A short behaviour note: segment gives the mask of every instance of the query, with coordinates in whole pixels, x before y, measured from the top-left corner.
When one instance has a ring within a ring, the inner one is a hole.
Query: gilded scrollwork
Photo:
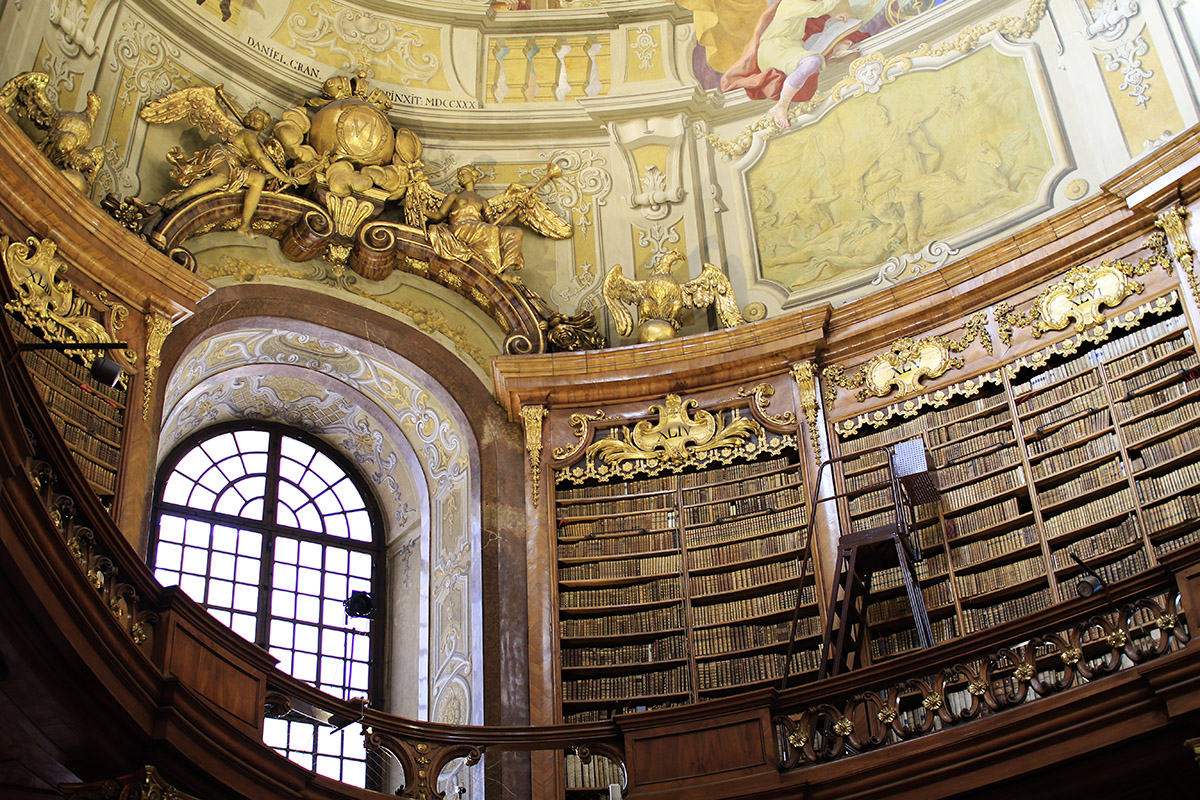
[[[1157,265],[1169,270],[1171,261],[1166,248],[1166,238],[1162,232],[1156,232],[1147,239],[1146,246],[1153,254],[1136,262],[1105,261],[1097,265],[1080,265],[1069,270],[1062,280],[1047,287],[1035,298],[1028,311],[1021,312],[1006,302],[998,303],[993,310],[1001,340],[1006,346],[1012,342],[1014,328],[1027,328],[1035,339],[1049,331],[1065,329],[1073,323],[1074,330],[1080,332],[1105,320],[1104,307],[1114,308],[1131,295],[1141,293],[1145,286],[1133,279],[1147,274]]]
[[[789,426],[796,424],[796,415],[790,411],[779,414],[771,414],[768,410],[771,400],[775,393],[775,387],[767,383],[761,383],[748,392],[744,387],[739,387],[737,394],[739,398],[753,398],[754,406],[756,411],[760,417],[773,424],[783,426]]]
[[[117,303],[109,304],[103,314],[80,293],[71,282],[61,276],[68,266],[57,257],[56,242],[29,237],[25,242],[12,241],[6,236],[0,236],[0,246],[10,282],[18,295],[5,308],[19,315],[27,326],[38,331],[50,342],[89,344],[113,343],[116,339],[112,329],[115,321],[123,320],[129,311]],[[103,351],[81,351],[85,359],[100,357]]]
[[[536,404],[528,404],[521,407],[520,412],[524,426],[526,448],[529,461],[531,487],[533,504],[537,505],[539,498],[539,490],[541,469],[543,420],[549,414],[545,406]]]
[[[1195,252],[1187,232],[1187,222],[1190,215],[1186,207],[1178,206],[1159,213],[1154,224],[1165,233],[1176,261],[1180,265],[1192,291],[1194,297],[1200,296],[1200,289],[1198,285],[1194,261]],[[1170,268],[1165,263],[1164,268]]]
[[[173,327],[172,322],[167,318],[161,315],[149,312],[145,316],[146,338],[146,352],[143,379],[143,396],[142,419],[147,420],[151,404],[154,383],[158,368],[161,364],[161,349],[166,337],[171,331]]]
[[[817,371],[815,363],[811,361],[804,361],[793,364],[791,370],[793,377],[796,381],[799,394],[800,406],[804,413],[814,457],[819,463],[821,453],[819,428],[818,423],[818,404]]]
[[[993,349],[991,336],[986,327],[987,320],[985,312],[978,312],[968,319],[963,328],[965,333],[960,339],[953,339],[944,335],[915,339],[903,337],[893,342],[888,351],[875,356],[849,377],[841,365],[830,365],[824,368],[826,402],[831,403],[836,399],[837,389],[856,390],[856,399],[862,403],[872,396],[885,397],[897,388],[902,396],[918,391],[924,378],[938,378],[949,370],[961,368],[966,362],[953,354],[965,351],[973,342],[978,341],[990,355]]]
[[[580,412],[574,413],[569,417],[569,422],[577,438],[577,442],[571,445],[555,447],[553,451],[554,460],[563,461],[569,459],[582,449],[587,439],[590,422],[607,419],[606,413],[599,409],[593,414],[588,414]]]
[[[165,781],[154,766],[145,766],[130,774],[113,779],[107,779],[85,783],[63,784],[59,788],[65,800],[105,800],[118,797],[122,800],[199,800],[194,796],[183,792]]]

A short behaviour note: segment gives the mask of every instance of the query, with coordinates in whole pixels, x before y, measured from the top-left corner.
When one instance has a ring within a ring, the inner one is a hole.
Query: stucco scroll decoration
[[[543,420],[549,414],[544,406],[535,404],[523,405],[520,411],[524,426],[526,448],[529,461],[532,498],[534,505],[538,504],[541,466]]]
[[[841,365],[831,365],[824,368],[826,402],[831,403],[836,399],[837,387],[856,391],[856,399],[862,403],[872,396],[885,397],[896,388],[903,395],[919,391],[923,378],[938,378],[949,370],[961,368],[965,361],[952,354],[963,352],[972,342],[979,341],[988,353],[992,352],[991,336],[986,327],[986,313],[980,312],[970,317],[964,326],[965,334],[961,339],[952,339],[944,335],[917,339],[903,337],[893,342],[888,351],[874,356],[853,375],[847,376]]]
[[[993,310],[1001,340],[1006,346],[1012,342],[1014,328],[1027,328],[1035,339],[1049,331],[1066,329],[1073,322],[1074,331],[1079,332],[1106,319],[1102,307],[1114,308],[1131,295],[1141,293],[1145,286],[1132,279],[1148,274],[1155,265],[1169,270],[1171,262],[1166,249],[1166,238],[1162,232],[1154,232],[1145,243],[1153,254],[1135,264],[1121,261],[1105,261],[1096,266],[1080,265],[1069,270],[1062,280],[1049,286],[1036,298],[1028,311],[1020,312],[1006,302],[998,303]]]
[[[821,459],[820,436],[818,425],[818,404],[817,371],[815,363],[811,361],[802,361],[792,365],[791,371],[797,385],[801,407],[804,413],[812,447],[813,455],[818,463]]]
[[[57,256],[56,242],[29,237],[25,242],[12,241],[6,236],[0,236],[0,248],[10,281],[18,296],[6,305],[6,310],[19,314],[27,326],[41,332],[49,342],[91,344],[111,343],[115,341],[114,323],[128,316],[128,309],[120,303],[111,303],[103,313],[78,292],[71,282],[59,276],[68,268]],[[103,351],[79,351],[81,358],[89,361],[102,355]],[[130,366],[136,362],[136,354],[130,351],[117,351]]]
[[[604,439],[589,445],[585,452],[589,458],[597,459],[611,466],[630,461],[648,461],[682,466],[696,463],[697,455],[717,449],[739,447],[745,444],[749,438],[762,436],[761,426],[755,420],[736,416],[727,422],[721,413],[714,414],[699,408],[696,400],[684,400],[677,394],[668,394],[662,404],[650,405],[649,412],[659,415],[656,424],[645,418],[634,425],[633,430],[617,438]]]

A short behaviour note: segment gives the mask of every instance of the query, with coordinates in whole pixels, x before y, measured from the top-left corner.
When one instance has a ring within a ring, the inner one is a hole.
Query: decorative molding
[[[143,420],[148,419],[152,396],[152,391],[158,368],[161,364],[161,346],[174,327],[172,322],[165,317],[154,313],[147,313],[145,317],[146,337],[146,353],[143,377],[143,399],[142,416]]]
[[[770,423],[781,426],[790,426],[796,424],[796,416],[791,410],[778,415],[771,414],[767,410],[775,393],[775,387],[767,383],[760,383],[748,392],[744,387],[739,387],[737,393],[739,398],[753,398],[754,408],[758,415]]]
[[[1084,0],[1077,0],[1078,6],[1086,24],[1084,35],[1089,40],[1097,37],[1108,42],[1114,42],[1121,38],[1127,30],[1129,23],[1139,12],[1138,3],[1134,0],[1101,0],[1093,7],[1089,7]]]
[[[1194,261],[1195,251],[1191,245],[1187,230],[1187,224],[1190,214],[1186,207],[1178,206],[1162,212],[1156,217],[1155,226],[1165,233],[1175,260],[1181,268],[1192,290],[1193,298],[1200,297],[1200,289],[1198,285]]]
[[[950,354],[963,352],[972,343],[978,340],[990,355],[993,349],[991,336],[986,327],[987,319],[985,312],[978,312],[968,319],[964,326],[965,336],[956,340],[943,335],[917,339],[904,337],[893,342],[888,351],[874,356],[853,375],[848,377],[840,365],[831,365],[824,368],[826,404],[832,404],[836,398],[838,387],[849,390],[856,390],[856,400],[864,403],[870,396],[885,397],[897,388],[902,396],[920,390],[922,378],[938,378],[949,370],[962,368],[964,360]]]
[[[871,282],[871,286],[894,286],[907,279],[944,266],[950,262],[951,258],[959,253],[958,249],[943,241],[932,241],[919,252],[890,257],[879,267],[878,274]]]
[[[834,431],[844,439],[858,434],[866,424],[874,428],[884,427],[897,417],[911,418],[924,409],[942,408],[957,397],[972,398],[986,385],[1004,385],[1003,371],[1013,378],[1021,369],[1039,370],[1045,367],[1053,356],[1074,354],[1082,346],[1106,341],[1115,329],[1128,330],[1139,326],[1148,314],[1165,315],[1179,302],[1178,291],[1172,290],[1169,294],[1152,300],[1061,341],[1053,343],[1034,353],[1019,358],[1001,368],[996,369],[930,393],[834,423]]]
[[[529,461],[532,498],[535,507],[539,501],[539,489],[541,469],[543,420],[549,414],[544,405],[530,404],[522,406],[520,413],[524,426],[526,449]]]
[[[792,364],[791,373],[796,382],[799,394],[800,406],[804,413],[812,447],[814,459],[819,464],[821,459],[820,434],[818,424],[818,403],[817,370],[816,364],[812,361],[808,360]]]
[[[569,417],[569,422],[573,429],[577,438],[577,443],[563,447],[556,447],[553,451],[553,458],[558,461],[564,461],[569,459],[579,452],[587,441],[589,430],[589,422],[607,419],[606,413],[599,409],[593,415],[580,412],[574,413]]]
[[[1123,42],[1111,53],[1101,54],[1105,69],[1110,72],[1121,71],[1123,80],[1118,89],[1127,93],[1137,106],[1146,107],[1150,99],[1148,79],[1155,74],[1152,70],[1143,69],[1140,57],[1149,53],[1149,45],[1141,35]]]
[[[1135,264],[1119,261],[1105,261],[1096,266],[1082,265],[1070,269],[1062,280],[1045,288],[1033,302],[1029,312],[1020,312],[1006,302],[998,303],[993,310],[1000,339],[1007,347],[1012,341],[1014,328],[1028,328],[1033,338],[1039,338],[1049,330],[1064,330],[1073,320],[1074,330],[1081,333],[1088,326],[1101,323],[1106,319],[1101,307],[1115,307],[1131,295],[1143,293],[1144,286],[1132,278],[1146,275],[1157,265],[1170,272],[1170,258],[1166,246],[1166,238],[1162,232],[1154,232],[1144,245],[1154,253]]]
[[[166,782],[154,766],[146,766],[134,772],[119,778],[72,784],[62,784],[59,788],[65,800],[113,800],[118,797],[122,800],[199,800],[194,796],[183,792]]]

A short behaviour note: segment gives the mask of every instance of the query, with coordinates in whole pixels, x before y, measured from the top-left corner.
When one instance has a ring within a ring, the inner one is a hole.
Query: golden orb
[[[677,333],[676,329],[668,322],[661,320],[656,320],[652,319],[644,322],[640,325],[638,333],[638,339],[639,343],[648,343],[668,340],[676,337]]]
[[[308,140],[319,154],[345,158],[358,165],[377,165],[387,162],[393,154],[395,139],[392,127],[383,112],[375,106],[357,97],[351,97],[332,102],[323,107],[314,117]]]

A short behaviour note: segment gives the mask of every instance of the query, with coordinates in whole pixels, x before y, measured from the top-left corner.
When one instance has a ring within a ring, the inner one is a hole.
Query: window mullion
[[[268,459],[264,492],[263,518],[266,529],[263,546],[263,569],[260,587],[257,634],[257,645],[269,650],[270,611],[271,607],[275,566],[275,545],[279,530],[277,521],[278,490],[282,436],[279,430],[272,430],[268,450]]]

